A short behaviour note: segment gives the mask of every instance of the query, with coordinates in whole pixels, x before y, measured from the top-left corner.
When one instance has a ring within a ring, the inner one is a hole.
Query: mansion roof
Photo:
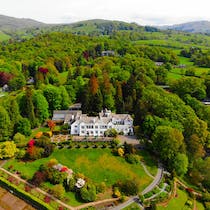
[[[132,117],[128,114],[117,114],[113,113],[109,110],[105,109],[100,112],[98,116],[89,116],[86,114],[82,114],[82,112],[78,110],[57,110],[53,112],[53,116],[52,120],[57,121],[64,121],[64,123],[71,123],[75,122],[77,124],[85,123],[86,124],[107,124],[111,122],[114,124],[123,124],[125,120],[126,121],[133,121]]]

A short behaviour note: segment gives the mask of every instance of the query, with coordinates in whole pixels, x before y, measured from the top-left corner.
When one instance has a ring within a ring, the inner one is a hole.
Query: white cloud
[[[32,18],[41,21],[49,23],[73,22],[88,19],[111,19],[122,20],[130,22],[136,22],[140,24],[158,25],[163,24],[171,24],[204,19],[210,20],[210,15],[209,10],[210,4],[210,0],[176,0],[174,1],[166,0],[104,0],[58,0],[0,0],[0,13],[10,16]]]

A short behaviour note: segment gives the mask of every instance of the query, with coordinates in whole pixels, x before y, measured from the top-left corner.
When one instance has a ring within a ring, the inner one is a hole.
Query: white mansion
[[[83,113],[79,110],[57,110],[53,112],[53,116],[52,120],[56,122],[63,122],[64,124],[68,123],[70,127],[70,134],[72,135],[87,136],[104,136],[105,131],[112,128],[116,129],[117,132],[121,132],[125,135],[133,135],[133,121],[132,117],[128,114],[117,114],[113,113],[109,110],[105,109],[100,112],[98,116],[88,116],[85,114],[81,114]]]

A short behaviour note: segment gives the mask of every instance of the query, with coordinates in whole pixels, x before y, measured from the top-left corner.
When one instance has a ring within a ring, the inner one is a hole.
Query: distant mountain
[[[53,31],[69,31],[73,33],[79,34],[92,35],[102,35],[100,34],[106,35],[110,34],[115,31],[137,31],[139,32],[144,30],[144,27],[137,25],[139,24],[133,23],[129,23],[121,21],[115,21],[99,19],[92,19],[94,20],[90,20],[82,21],[78,22],[69,24],[59,24],[52,26],[48,27]]]
[[[191,22],[180,24],[173,25],[169,26],[164,26],[158,27],[161,29],[167,29],[181,31],[193,33],[206,33],[210,34],[210,22],[208,21],[194,21],[196,22]]]
[[[47,26],[47,24],[30,19],[22,18],[16,18],[3,15],[0,15],[0,31],[14,31],[18,30],[31,28],[42,27]]]
[[[116,21],[97,19],[82,21],[74,23],[64,24],[47,24],[30,19],[20,18],[16,18],[0,15],[0,41],[11,39],[15,39],[18,40],[31,38],[35,35],[42,33],[47,33],[55,31],[64,32],[68,32],[76,34],[87,35],[107,35],[111,34],[115,31],[134,31],[138,32],[147,31],[153,32],[159,30],[156,28],[148,26],[144,27],[139,25],[135,23],[129,23],[121,21]]]

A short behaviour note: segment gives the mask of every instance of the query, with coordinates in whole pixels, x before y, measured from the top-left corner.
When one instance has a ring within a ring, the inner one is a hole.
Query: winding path
[[[163,174],[163,168],[161,163],[158,163],[158,171],[152,183],[147,187],[143,190],[141,194],[143,195],[149,192],[154,189],[156,185],[158,185],[162,178]]]
[[[143,195],[151,191],[155,188],[155,186],[159,184],[161,180],[163,175],[163,171],[164,171],[161,163],[158,163],[158,170],[156,175],[152,183],[147,187],[143,190],[141,194]],[[134,196],[132,197],[128,200],[125,202],[117,206],[112,208],[112,210],[120,210],[128,206],[134,202],[136,202],[139,206],[141,209],[145,209],[144,208],[139,201],[139,200],[138,196]],[[152,175],[149,172],[150,176]]]
[[[155,178],[148,170],[143,162],[140,162],[140,163],[144,170],[147,175],[153,179]]]

